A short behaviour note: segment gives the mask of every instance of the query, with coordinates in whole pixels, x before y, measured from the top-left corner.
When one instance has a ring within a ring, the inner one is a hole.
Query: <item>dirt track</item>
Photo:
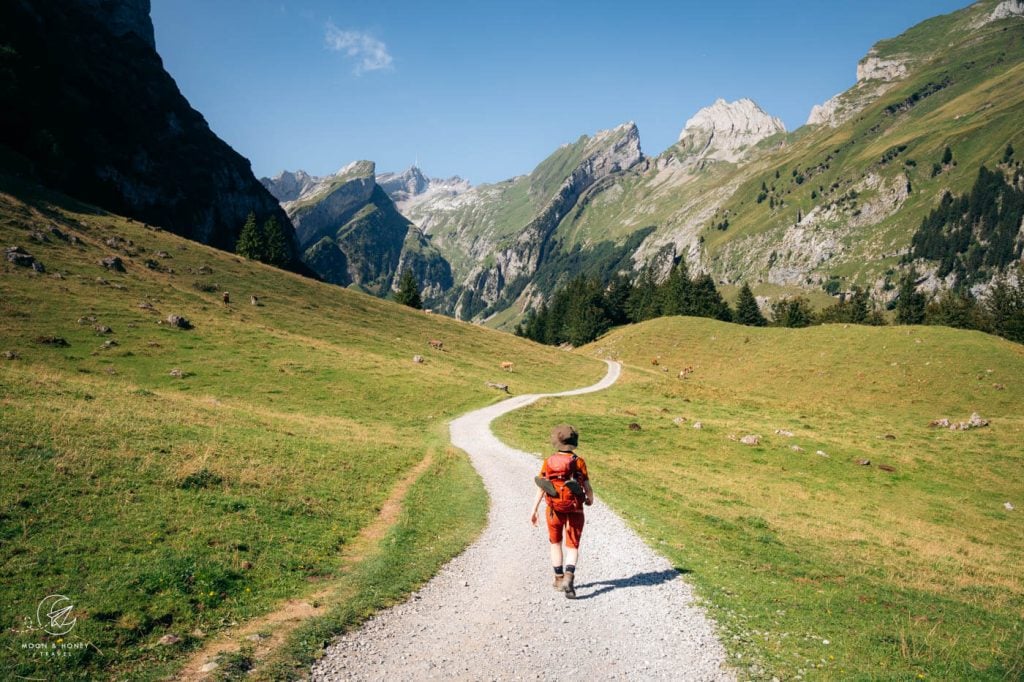
[[[312,671],[313,680],[502,679],[628,679],[731,680],[734,675],[722,665],[726,655],[703,611],[694,606],[690,588],[666,560],[653,552],[599,500],[588,510],[576,580],[578,599],[573,602],[552,589],[545,529],[527,523],[536,488],[531,480],[540,468],[536,457],[503,445],[488,428],[494,418],[546,396],[522,395],[465,415],[451,422],[451,442],[468,452],[492,499],[488,526],[479,539],[406,602],[377,615],[360,629],[339,637]],[[555,395],[578,394],[607,388],[619,377],[620,365],[610,362],[608,375],[595,385]],[[582,424],[580,455],[586,456],[586,427]]]

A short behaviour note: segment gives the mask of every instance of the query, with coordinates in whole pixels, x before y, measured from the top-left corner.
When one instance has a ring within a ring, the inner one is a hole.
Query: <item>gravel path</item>
[[[541,467],[537,458],[502,444],[488,429],[492,419],[548,396],[522,395],[467,414],[450,423],[452,443],[468,452],[492,500],[488,526],[479,539],[404,603],[378,614],[361,628],[337,639],[311,671],[313,680],[416,680],[420,679],[499,680],[526,679],[624,679],[733,680],[733,674],[723,666],[726,655],[703,611],[694,605],[691,589],[665,559],[655,553],[599,500],[588,509],[576,579],[578,597],[574,602],[552,588],[544,520],[535,528],[529,525],[529,514],[536,488],[532,480]],[[573,395],[607,388],[619,377],[620,365],[610,361],[608,375],[594,386],[553,395]],[[582,428],[580,453],[586,458],[587,433]]]

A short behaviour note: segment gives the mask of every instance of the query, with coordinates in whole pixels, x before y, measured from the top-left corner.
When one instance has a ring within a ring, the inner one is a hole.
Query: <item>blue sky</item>
[[[529,171],[559,145],[629,120],[638,122],[644,152],[654,156],[674,142],[688,117],[717,98],[750,97],[792,129],[803,124],[812,106],[853,85],[857,60],[878,40],[896,35],[925,18],[966,6],[968,0],[796,0],[712,2],[633,1],[441,2],[282,0],[152,0],[157,49],[185,96],[206,118],[215,132],[251,161],[257,177],[300,168],[323,175],[359,158],[375,160],[379,171],[404,169],[415,161],[432,176],[461,175],[475,183],[499,181]]]

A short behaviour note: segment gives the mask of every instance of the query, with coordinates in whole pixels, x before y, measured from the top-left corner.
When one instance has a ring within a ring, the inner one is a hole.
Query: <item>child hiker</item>
[[[574,577],[578,556],[579,542],[585,522],[583,504],[592,505],[594,497],[584,460],[576,455],[574,451],[578,444],[578,433],[572,426],[564,424],[554,427],[551,436],[551,440],[557,451],[544,461],[540,475],[534,479],[539,489],[533,506],[530,521],[536,527],[538,519],[538,508],[542,499],[547,501],[546,520],[550,544],[550,556],[555,575],[553,588],[564,592],[567,598],[575,599]],[[565,538],[565,563],[563,568],[563,533]]]

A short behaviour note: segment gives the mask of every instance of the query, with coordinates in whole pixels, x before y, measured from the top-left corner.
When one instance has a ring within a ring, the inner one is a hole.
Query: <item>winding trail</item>
[[[481,537],[406,602],[378,614],[359,629],[338,637],[311,671],[313,680],[532,679],[623,679],[732,680],[734,676],[724,664],[726,656],[710,621],[695,603],[690,587],[664,558],[651,551],[600,499],[588,510],[576,581],[578,598],[573,602],[552,589],[545,528],[529,526],[528,517],[536,489],[532,481],[541,466],[536,457],[502,444],[488,428],[493,419],[545,397],[576,395],[605,389],[616,381],[622,367],[608,360],[609,373],[593,386],[555,394],[518,396],[459,417],[450,423],[451,443],[468,452],[492,499],[488,525]],[[586,454],[586,434],[583,430],[581,453]]]

